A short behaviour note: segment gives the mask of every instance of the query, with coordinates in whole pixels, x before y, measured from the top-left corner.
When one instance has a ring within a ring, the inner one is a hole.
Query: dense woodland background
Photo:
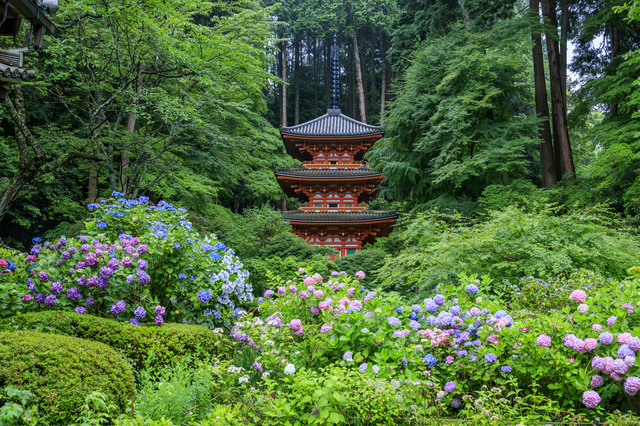
[[[354,0],[226,1],[212,4],[191,0],[177,2],[113,0],[72,2],[63,2],[55,19],[58,36],[47,40],[44,51],[28,53],[29,67],[37,70],[37,78],[13,92],[1,108],[0,148],[4,154],[0,167],[0,236],[6,244],[24,250],[35,235],[51,238],[78,232],[79,221],[86,216],[86,203],[118,191],[132,197],[146,195],[187,207],[201,228],[216,233],[238,251],[259,278],[270,269],[286,273],[304,260],[323,262],[322,251],[289,234],[287,225],[277,221],[284,197],[273,175],[273,168],[298,166],[284,151],[277,127],[302,123],[325,113],[329,103],[329,50],[336,34],[341,56],[340,106],[344,114],[371,124],[384,125],[387,134],[366,157],[369,163],[387,176],[386,184],[369,208],[397,208],[403,215],[391,236],[337,266],[364,265],[372,272],[382,266],[390,286],[403,282],[402,269],[426,263],[444,270],[433,255],[427,260],[413,258],[412,249],[448,245],[462,249],[454,242],[469,232],[477,233],[468,256],[487,253],[517,265],[511,275],[530,273],[516,255],[497,250],[492,230],[519,226],[508,218],[523,214],[540,233],[528,232],[521,247],[551,244],[541,228],[560,227],[558,244],[586,249],[584,234],[603,231],[618,252],[636,253],[640,200],[639,39],[638,3],[615,0],[463,0]],[[555,259],[541,253],[534,270],[552,273],[560,267],[579,267],[595,260]],[[299,207],[296,199],[285,202],[289,210]],[[609,250],[595,243],[590,249]]]

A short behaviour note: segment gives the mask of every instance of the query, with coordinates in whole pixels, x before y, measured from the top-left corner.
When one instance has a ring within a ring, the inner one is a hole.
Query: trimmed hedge
[[[42,424],[65,425],[75,422],[80,414],[85,399],[91,392],[99,391],[107,395],[107,401],[117,406],[122,413],[130,405],[136,391],[133,373],[127,361],[116,351],[104,344],[67,336],[26,331],[15,331],[11,332],[0,332],[0,387],[11,384],[23,387],[35,394],[33,402],[39,406],[39,416],[43,417]]]
[[[139,369],[146,365],[158,366],[170,364],[184,356],[197,358],[216,357],[223,357],[231,348],[230,342],[224,335],[215,333],[203,326],[166,323],[159,327],[136,326],[131,324],[84,314],[64,311],[43,311],[11,317],[0,321],[0,331],[21,330],[29,330],[67,335],[104,343],[115,349],[132,362],[134,368]]]

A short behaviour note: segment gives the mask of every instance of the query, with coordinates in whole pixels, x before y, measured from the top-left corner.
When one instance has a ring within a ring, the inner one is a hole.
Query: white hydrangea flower
[[[284,369],[284,374],[286,375],[290,375],[295,374],[296,371],[295,366],[294,364],[288,364]]]

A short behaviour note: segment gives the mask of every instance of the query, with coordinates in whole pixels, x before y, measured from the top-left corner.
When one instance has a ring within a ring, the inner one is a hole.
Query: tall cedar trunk
[[[130,163],[130,159],[129,152],[131,147],[125,138],[121,153],[120,176],[119,175],[120,183],[120,189],[126,196],[130,196],[126,173]],[[135,130],[136,120],[136,116],[132,114],[128,114],[127,117],[126,128],[129,133],[133,133]],[[142,78],[141,74],[137,81],[135,89],[137,94],[139,96],[142,84]]]
[[[616,71],[616,64],[614,63],[619,54],[620,40],[620,32],[618,28],[612,26],[610,40],[611,38],[611,62],[614,72],[613,70],[614,75]],[[618,115],[618,102],[616,99],[612,99],[610,106],[610,116],[614,117]]]
[[[567,90],[567,59],[568,37],[568,32],[569,18],[568,11],[569,5],[568,0],[561,0],[561,13],[560,36],[560,71],[565,111],[567,108],[566,98]]]
[[[282,55],[281,76],[282,81],[281,88],[281,126],[286,127],[287,125],[287,92],[286,88],[287,68],[287,43],[285,40],[282,44],[281,57]]]
[[[300,121],[300,40],[297,36],[295,39],[295,71],[294,69],[295,77],[295,87],[294,110],[294,125],[298,125]]]
[[[313,66],[314,68],[314,117],[318,115],[318,61],[317,57],[318,49],[318,40],[314,40]]]
[[[89,167],[89,176],[87,197],[90,202],[94,202],[96,200],[98,192],[98,172],[97,168],[98,168],[96,160],[91,160]]]
[[[460,5],[463,18],[465,24],[465,28],[468,29],[470,28],[470,17],[468,12],[465,7],[465,0],[459,0],[459,5]]]
[[[542,175],[545,188],[552,188],[557,182],[553,151],[552,137],[549,119],[549,115],[543,55],[541,40],[541,35],[535,28],[532,32],[534,76],[535,96],[536,111],[537,115],[541,120],[538,132],[540,140],[540,158]],[[539,0],[530,0],[530,6],[533,16],[539,17]]]
[[[325,39],[324,60],[324,79],[325,85],[324,83],[325,101],[325,109],[329,110],[330,104],[330,64],[331,60],[330,55],[330,43]]]
[[[557,128],[558,138],[555,142],[560,144],[562,159],[563,172],[562,177],[568,175],[572,179],[576,178],[574,165],[570,143],[566,118],[566,111],[562,89],[559,58],[559,50],[557,38],[557,24],[555,0],[542,0],[542,12],[547,28],[545,32],[546,36],[549,66],[549,74],[551,90],[552,116],[553,114]],[[552,31],[548,28],[556,28]]]
[[[357,83],[357,87],[359,98],[360,120],[362,123],[366,123],[366,114],[365,95],[363,85],[362,73],[358,46],[357,35],[355,31],[353,33],[353,50],[355,63],[355,67]]]
[[[376,35],[375,31],[371,28],[371,46],[370,50],[371,54],[371,64],[370,68],[371,80],[371,96],[369,104],[369,116],[373,115],[374,111],[373,111],[376,101],[376,74],[375,57]]]
[[[385,46],[383,41],[381,39],[381,96],[380,100],[381,104],[380,111],[380,127],[384,124],[385,111],[386,89],[386,74],[387,72],[386,67]]]

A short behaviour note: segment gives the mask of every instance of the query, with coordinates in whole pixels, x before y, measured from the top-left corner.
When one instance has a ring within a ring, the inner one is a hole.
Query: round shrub
[[[153,365],[163,365],[168,364],[186,355],[191,357],[202,358],[211,356],[224,357],[230,345],[229,340],[220,333],[216,333],[202,326],[167,323],[162,327],[140,327],[109,319],[63,311],[45,311],[16,316],[0,321],[0,330],[30,330],[67,335],[104,343],[117,350],[125,357],[130,360],[137,369],[148,361]]]
[[[105,394],[109,403],[115,404],[121,413],[129,406],[135,394],[134,376],[126,360],[113,349],[104,344],[72,337],[26,331],[15,331],[11,332],[0,332],[0,386],[17,385],[28,389],[35,394],[35,403],[39,405],[39,413],[44,417],[41,424],[68,424],[78,417],[85,399],[91,392],[99,391]]]

